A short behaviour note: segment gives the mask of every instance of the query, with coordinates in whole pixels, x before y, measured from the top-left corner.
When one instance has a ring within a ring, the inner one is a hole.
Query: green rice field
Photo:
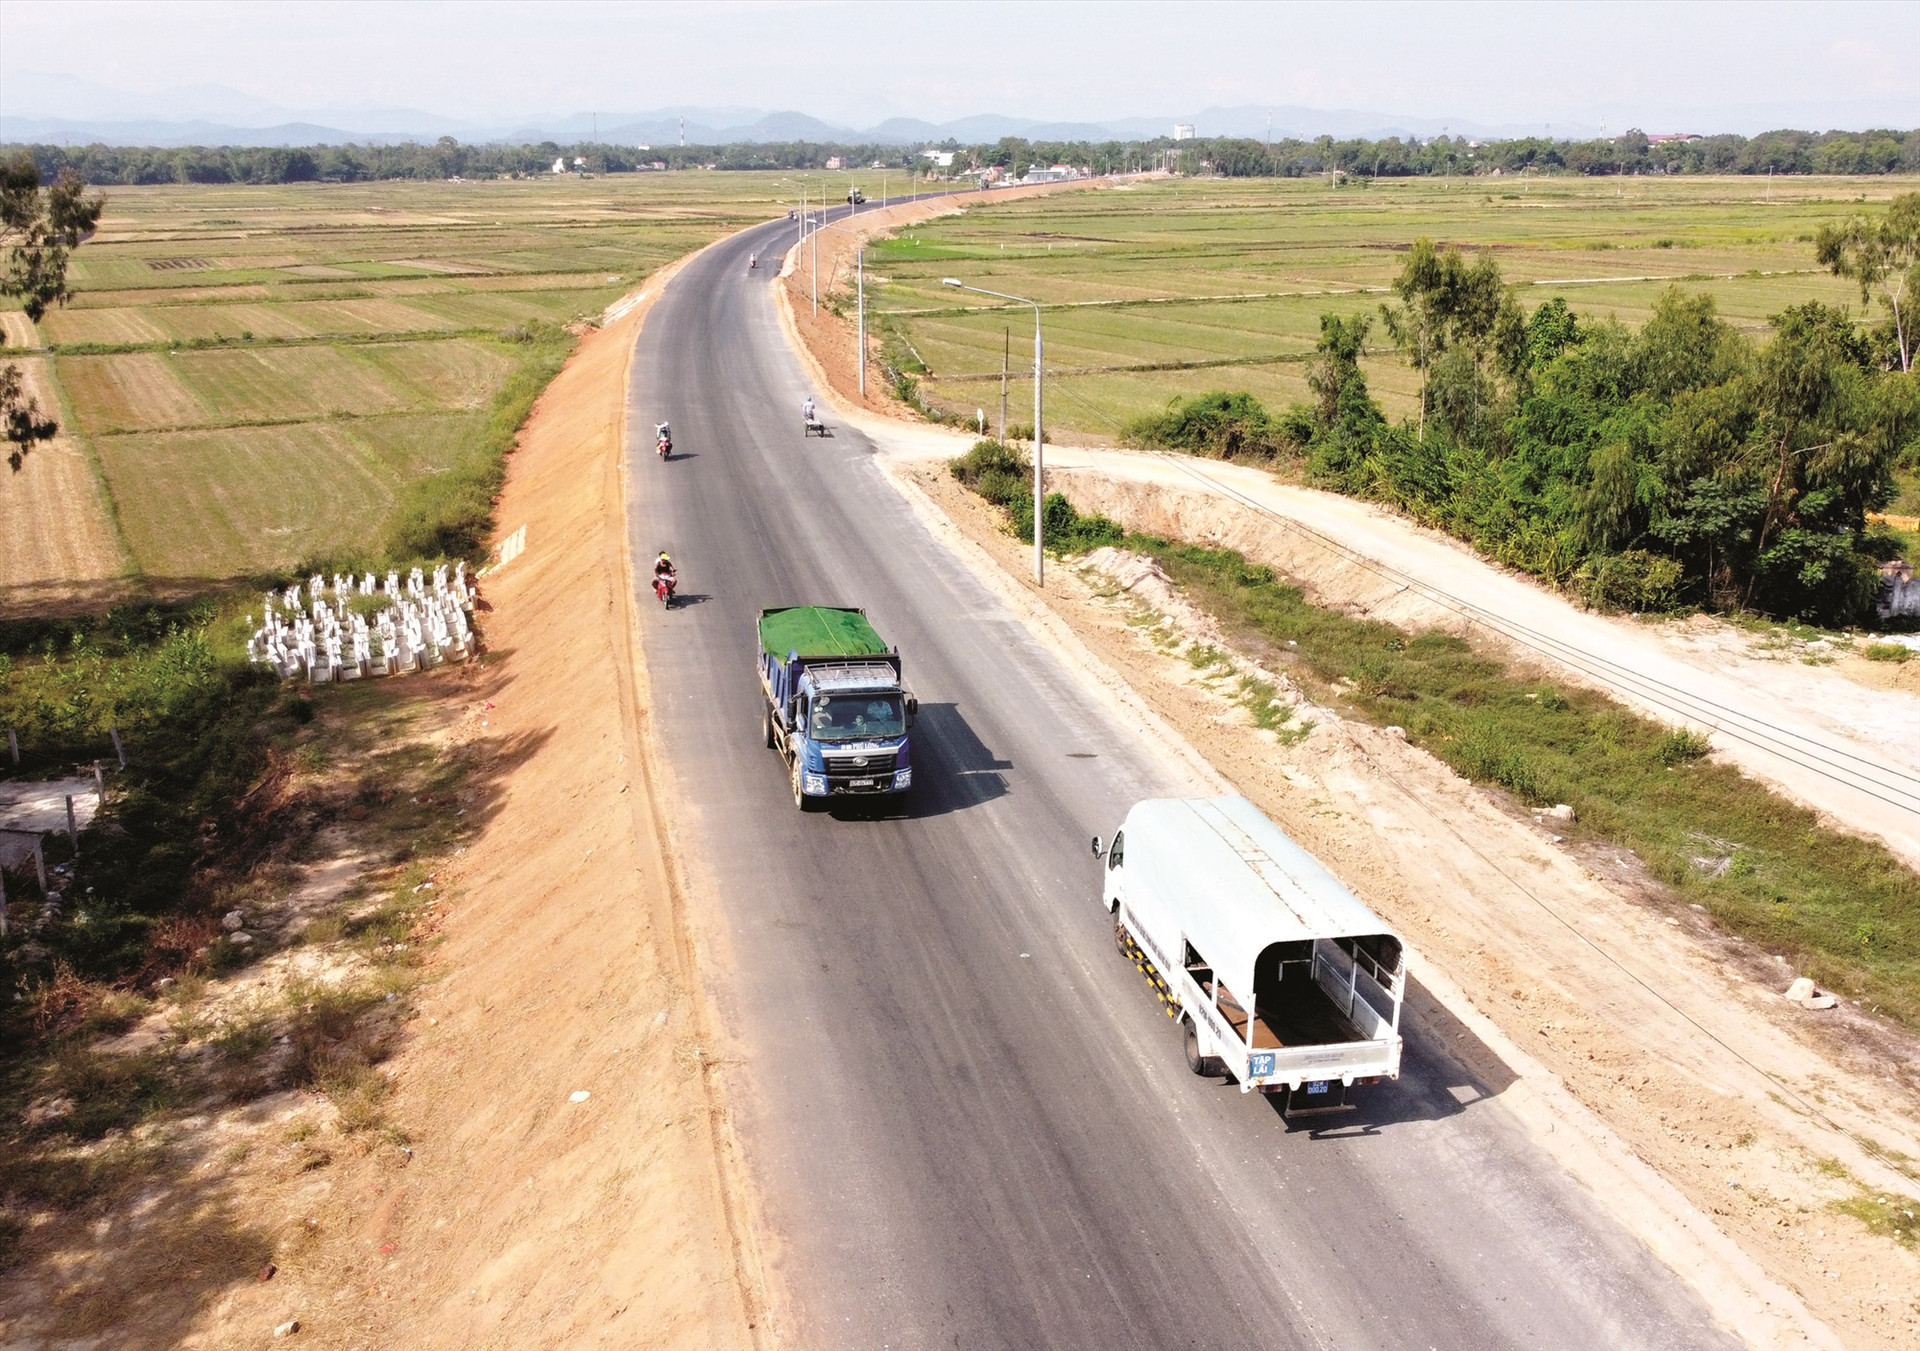
[[[1030,417],[1031,385],[1016,378],[1032,361],[1032,312],[943,287],[944,276],[1042,304],[1049,424],[1053,429],[1109,438],[1130,418],[1163,408],[1170,398],[1218,389],[1251,391],[1272,409],[1306,397],[1305,374],[1323,313],[1375,313],[1410,241],[1421,236],[1493,252],[1529,307],[1561,294],[1581,314],[1641,323],[1661,290],[1673,283],[1710,293],[1734,325],[1758,332],[1779,308],[1813,299],[1860,308],[1857,288],[1816,268],[1811,240],[1820,225],[1914,188],[1901,179],[1483,178],[1383,180],[1331,190],[1324,180],[1170,179],[977,205],[874,244],[867,250],[869,314],[892,362],[922,377],[922,396],[950,412],[997,411],[1002,353],[1010,338],[1014,420]],[[1367,378],[1391,415],[1412,412],[1418,382],[1376,325]]]
[[[689,172],[519,181],[111,188],[99,232],[73,254],[73,302],[31,325],[18,311],[4,315],[8,347],[38,349],[49,358],[63,432],[88,457],[95,500],[63,500],[35,508],[103,519],[121,548],[129,581],[169,594],[290,568],[306,560],[377,555],[410,489],[458,461],[478,443],[517,373],[550,367],[573,322],[594,317],[663,263],[747,224],[781,212],[796,190],[786,175]],[[28,467],[9,488],[20,503],[56,482]]]

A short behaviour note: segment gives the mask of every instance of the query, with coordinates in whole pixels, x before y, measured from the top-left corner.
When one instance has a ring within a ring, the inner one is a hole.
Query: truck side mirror
[[[919,703],[916,697],[909,695],[905,701],[906,716],[910,724],[917,719]]]
[[[1091,846],[1092,855],[1097,859],[1103,857],[1104,851],[1101,837],[1097,834],[1092,837]]]

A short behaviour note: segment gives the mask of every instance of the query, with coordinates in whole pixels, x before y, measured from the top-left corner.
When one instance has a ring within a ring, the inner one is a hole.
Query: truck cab
[[[901,654],[887,647],[860,610],[846,607],[783,607],[762,611],[759,625],[761,682],[766,701],[763,717],[766,745],[783,756],[796,806],[803,811],[835,797],[902,797],[912,786],[910,730],[917,713],[917,700],[902,682]]]

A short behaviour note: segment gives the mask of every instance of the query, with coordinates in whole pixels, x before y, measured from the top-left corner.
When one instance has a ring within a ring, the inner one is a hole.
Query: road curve
[[[684,604],[670,612],[637,597],[660,739],[685,836],[725,915],[732,970],[715,1006],[746,1062],[734,1079],[739,1121],[802,1345],[823,1348],[1359,1348],[1730,1347],[1695,1295],[1528,1141],[1497,1095],[1444,1052],[1438,1006],[1417,997],[1402,1080],[1364,1093],[1358,1112],[1291,1129],[1261,1097],[1187,1074],[1175,1029],[1113,946],[1086,843],[1140,797],[1194,790],[918,523],[854,430],[803,442],[798,410],[808,386],[777,322],[770,267],[747,273],[748,252],[775,258],[794,228],[776,221],[694,257],[659,298],[640,337],[628,396],[631,542],[642,578],[662,546],[680,562]],[[901,652],[920,702],[913,806],[902,818],[797,813],[760,730],[752,622],[761,606],[797,602],[861,604]],[[671,420],[676,454],[664,464],[651,451],[651,423]]]

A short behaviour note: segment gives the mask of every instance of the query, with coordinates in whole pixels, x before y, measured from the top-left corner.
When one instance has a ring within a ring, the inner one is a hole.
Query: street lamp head
[[[942,284],[955,287],[962,287],[963,283],[957,278],[942,278]]]

